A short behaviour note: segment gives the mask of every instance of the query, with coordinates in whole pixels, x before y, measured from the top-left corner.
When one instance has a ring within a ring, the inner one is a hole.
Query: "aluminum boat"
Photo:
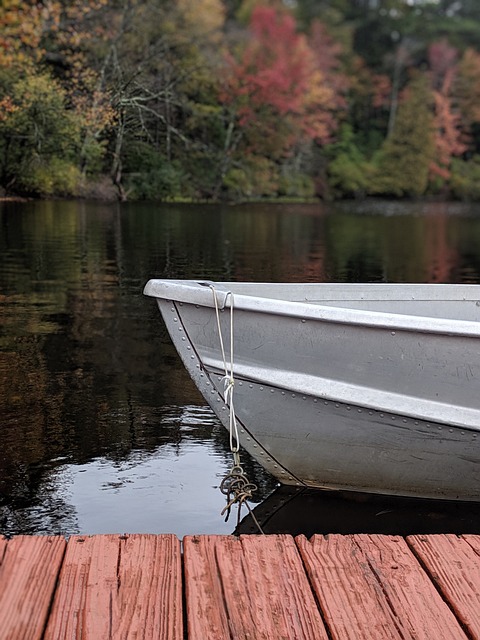
[[[185,366],[201,393],[225,427],[232,432],[232,415],[239,443],[282,484],[383,494],[454,500],[480,501],[480,285],[410,284],[315,284],[216,282],[152,279],[146,285],[143,293],[156,299],[170,335]]]

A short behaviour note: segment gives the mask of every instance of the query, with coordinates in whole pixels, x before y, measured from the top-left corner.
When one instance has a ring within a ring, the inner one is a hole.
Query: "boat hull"
[[[177,300],[158,297],[158,287],[155,295],[173,342],[195,383],[226,429],[229,425],[229,409],[224,400],[224,364],[220,349],[219,330],[228,346],[233,298],[234,356],[234,402],[241,445],[283,484],[396,495],[480,501],[479,393],[480,387],[480,337],[475,319],[446,321],[437,318],[428,323],[425,316],[349,309],[301,302],[281,304],[278,300],[248,297],[241,293],[230,296],[216,290],[196,293],[192,304],[181,294]],[[218,324],[212,297],[217,294]]]

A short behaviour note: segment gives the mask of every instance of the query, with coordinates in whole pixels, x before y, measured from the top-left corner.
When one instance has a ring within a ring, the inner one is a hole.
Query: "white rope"
[[[230,295],[230,364],[228,368],[221,325],[218,302],[215,288],[213,284],[208,284],[213,293],[217,326],[224,368],[224,400],[229,409],[229,423],[230,449],[233,455],[233,465],[230,471],[221,482],[220,489],[223,494],[227,496],[227,503],[221,513],[226,515],[225,521],[228,520],[232,506],[238,503],[237,528],[240,522],[241,506],[245,504],[260,533],[264,533],[247,501],[258,488],[255,484],[250,483],[240,463],[240,456],[239,452],[240,444],[233,397],[235,384],[233,368],[234,358],[234,326],[233,322],[234,300],[232,292],[228,291],[225,296],[225,304]]]
[[[213,293],[217,325],[224,368],[224,399],[225,403],[229,408],[229,423],[230,449],[234,456],[234,464],[239,465],[239,450],[240,446],[238,430],[234,406],[234,401],[233,397],[235,384],[233,372],[234,352],[234,326],[233,322],[234,300],[233,295],[230,291],[226,293],[225,302],[230,295],[230,367],[227,366],[227,360],[225,352],[223,336],[220,321],[220,316],[216,291],[214,285],[209,285]]]

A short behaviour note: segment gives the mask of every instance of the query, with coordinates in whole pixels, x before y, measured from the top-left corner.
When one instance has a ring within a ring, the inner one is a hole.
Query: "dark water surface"
[[[181,536],[192,533],[233,533],[237,516],[225,523],[220,514],[225,502],[217,486],[231,465],[227,435],[195,389],[170,342],[154,302],[141,294],[144,284],[150,277],[196,278],[220,280],[480,283],[480,206],[456,204],[395,204],[382,202],[334,205],[259,205],[236,207],[41,202],[37,203],[0,203],[0,534],[36,533],[171,532]],[[245,455],[244,462],[248,474],[259,486],[256,511],[268,520],[283,514],[276,530],[313,532],[322,530],[480,530],[479,507],[385,500],[366,507],[361,497],[303,494],[299,496],[275,490],[275,482]],[[297,509],[280,511],[283,504]]]

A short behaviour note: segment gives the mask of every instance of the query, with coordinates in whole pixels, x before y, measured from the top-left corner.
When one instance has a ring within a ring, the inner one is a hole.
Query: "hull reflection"
[[[328,491],[309,489],[298,489],[286,486],[280,486],[268,497],[253,509],[253,513],[264,533],[269,534],[287,533],[293,535],[306,535],[335,533],[342,534],[365,533],[374,533],[404,536],[414,534],[450,533],[458,534],[463,533],[480,534],[480,504],[476,503],[457,501],[427,500],[415,498],[387,497],[361,493]],[[243,518],[235,530],[234,535],[260,533],[250,513]]]

